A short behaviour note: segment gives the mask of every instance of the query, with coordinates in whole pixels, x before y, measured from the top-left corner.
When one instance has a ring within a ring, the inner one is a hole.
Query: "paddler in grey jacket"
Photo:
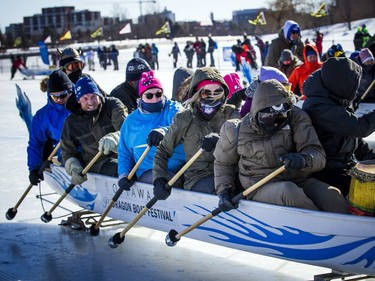
[[[250,194],[248,199],[273,204],[286,206],[343,213],[348,213],[346,201],[338,189],[309,176],[313,173],[323,169],[326,162],[325,153],[318,138],[309,116],[301,109],[293,105],[290,94],[282,84],[273,78],[260,83],[255,93],[250,113],[240,120],[230,120],[223,125],[220,132],[220,138],[214,151],[215,163],[215,181],[216,191],[219,196],[219,207],[223,212],[235,208],[231,201],[232,193],[235,188],[234,183],[235,175],[238,171],[240,182],[244,188],[248,188],[284,164],[286,170]]]
[[[185,106],[187,109],[175,115],[173,121],[158,148],[154,157],[153,180],[154,178],[154,195],[160,200],[166,199],[170,193],[170,189],[165,186],[168,180],[168,171],[167,167],[168,159],[172,156],[174,149],[178,144],[183,143],[186,156],[186,161],[189,161],[197,152],[201,147],[205,150],[199,157],[186,171],[184,175],[185,176],[184,189],[207,193],[214,193],[215,188],[214,184],[213,167],[214,158],[213,155],[213,149],[216,144],[222,124],[229,119],[238,118],[239,113],[234,106],[225,104],[229,91],[228,87],[221,74],[216,68],[208,67],[203,68],[199,68],[194,72],[188,92],[190,99],[186,101]]]

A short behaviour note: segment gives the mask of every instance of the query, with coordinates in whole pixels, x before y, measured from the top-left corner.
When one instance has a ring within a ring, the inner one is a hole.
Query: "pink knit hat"
[[[236,92],[244,88],[242,87],[239,75],[236,73],[229,73],[223,77],[229,89],[228,99]]]
[[[374,60],[374,57],[370,50],[368,48],[364,48],[360,51],[359,56],[362,63],[363,64],[365,64],[367,61]]]
[[[159,79],[154,76],[154,72],[153,71],[149,71],[147,72],[143,72],[139,81],[138,88],[138,92],[140,97],[146,90],[147,90],[151,88],[158,88],[162,90],[163,90],[163,87]]]

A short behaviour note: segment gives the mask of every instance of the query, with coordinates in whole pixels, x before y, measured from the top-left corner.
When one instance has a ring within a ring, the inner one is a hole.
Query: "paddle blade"
[[[29,132],[30,132],[32,119],[33,117],[32,112],[32,108],[30,100],[25,92],[22,91],[20,87],[16,84],[15,83],[17,91],[16,103],[17,109],[18,107],[20,117],[23,119],[27,127]]]

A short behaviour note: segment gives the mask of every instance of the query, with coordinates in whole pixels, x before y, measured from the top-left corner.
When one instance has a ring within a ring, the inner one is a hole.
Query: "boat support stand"
[[[350,281],[359,280],[375,280],[375,276],[362,275],[356,274],[347,273],[333,270],[332,271],[331,273],[320,274],[314,276],[314,281],[322,281],[341,280],[352,280]]]
[[[67,220],[62,220],[60,224],[59,225],[63,226],[67,226],[75,230],[82,230],[87,231],[91,225],[96,224],[97,222],[97,218],[100,218],[101,215],[90,211],[85,210],[81,210],[83,211],[72,212],[71,216],[68,217]],[[125,222],[108,218],[108,219],[104,220],[100,226],[103,227],[107,227],[122,224],[126,223]]]

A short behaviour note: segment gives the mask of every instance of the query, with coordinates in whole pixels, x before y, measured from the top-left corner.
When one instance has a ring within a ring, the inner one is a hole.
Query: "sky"
[[[74,6],[76,10],[81,10],[100,11],[102,16],[115,16],[118,11],[125,12],[126,17],[135,20],[140,14],[140,1],[142,8],[142,14],[155,11],[162,11],[165,7],[175,13],[176,21],[186,21],[191,20],[204,21],[209,19],[210,12],[214,12],[214,20],[230,20],[232,17],[232,11],[268,7],[269,0],[253,0],[249,1],[239,0],[191,0],[187,1],[173,0],[156,0],[152,3],[154,0],[124,0],[120,1],[110,0],[82,0],[78,1],[70,0],[37,0],[33,1],[17,0],[0,0],[0,4],[3,8],[0,13],[0,28],[4,33],[5,27],[12,23],[23,23],[23,16],[31,16],[35,14],[41,14],[43,8],[58,6]]]

